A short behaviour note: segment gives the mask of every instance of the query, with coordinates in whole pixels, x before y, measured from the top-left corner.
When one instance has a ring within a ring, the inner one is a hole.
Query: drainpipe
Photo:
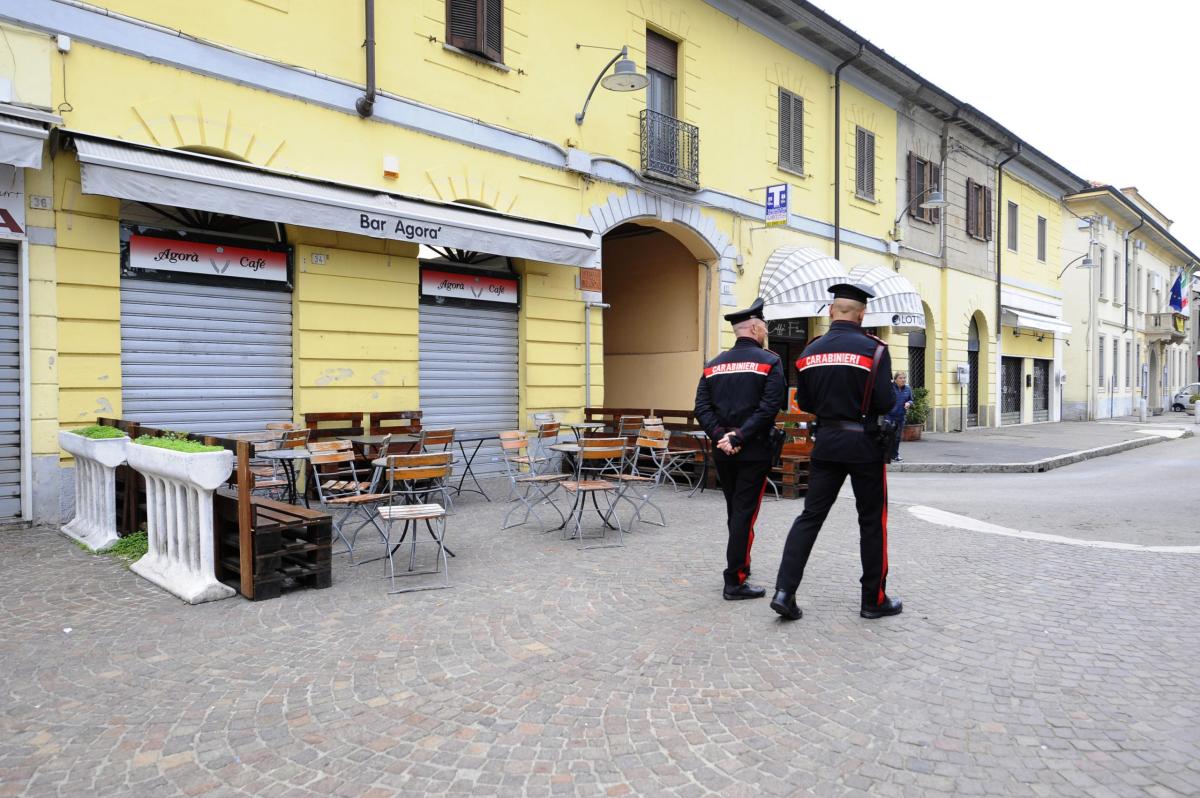
[[[367,118],[372,116],[377,92],[375,62],[375,29],[374,0],[365,0],[365,37],[364,44],[366,60],[366,81],[365,94],[355,101],[355,109],[362,117]]]
[[[585,302],[585,407],[591,407],[590,395],[591,379],[590,380],[591,356],[590,310],[595,308],[604,309],[608,309],[611,307],[608,303],[598,302]]]
[[[841,200],[840,193],[842,166],[840,158],[841,142],[841,116],[840,112],[841,88],[840,74],[842,69],[861,57],[865,48],[865,44],[860,43],[857,53],[843,61],[834,70],[835,86],[835,118],[834,140],[835,144],[834,165],[834,258],[839,260],[840,254],[840,210]]]
[[[712,261],[699,261],[705,267],[706,273],[703,325],[703,334],[702,365],[707,362],[708,358],[710,329],[712,270]]]
[[[1003,206],[1003,166],[1020,155],[1022,142],[1016,141],[1015,151],[999,162],[996,167],[996,180],[997,212],[995,244],[996,290],[996,300],[995,335],[996,339],[995,384],[996,391],[995,418],[995,426],[1000,426],[1003,399],[1002,384],[1002,352],[1003,348],[1002,327],[1002,278],[1003,226],[1004,213]]]

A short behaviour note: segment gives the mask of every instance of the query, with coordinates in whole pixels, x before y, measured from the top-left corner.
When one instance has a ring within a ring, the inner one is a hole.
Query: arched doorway
[[[665,229],[637,223],[624,223],[605,234],[602,245],[602,265],[604,276],[604,301],[610,306],[604,317],[604,403],[606,407],[657,409],[689,409],[694,402],[695,386],[704,358],[705,326],[710,316],[704,312],[707,272],[690,249]]]
[[[977,320],[973,317],[969,321],[967,345],[967,366],[968,370],[966,420],[966,426],[979,426],[980,363],[980,334]]]

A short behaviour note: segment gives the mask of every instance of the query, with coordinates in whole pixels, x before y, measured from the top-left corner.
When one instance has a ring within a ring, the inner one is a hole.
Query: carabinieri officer
[[[759,297],[749,308],[725,315],[737,336],[734,346],[707,363],[697,389],[695,404],[696,418],[716,445],[715,464],[726,500],[728,525],[727,566],[724,572],[724,599],[732,601],[765,597],[765,589],[745,583],[750,570],[750,553],[754,538],[754,527],[774,455],[768,436],[785,401],[786,387],[781,358],[766,348],[767,328],[763,315],[763,300]]]
[[[776,591],[770,606],[787,620],[797,620],[803,615],[794,598],[819,532],[847,476],[851,478],[860,529],[860,554],[862,566],[860,616],[873,619],[902,612],[902,601],[886,596],[885,585],[888,571],[886,469],[884,451],[872,431],[878,416],[892,410],[891,360],[884,342],[861,329],[868,299],[875,295],[868,289],[848,283],[831,286],[830,329],[807,346],[796,364],[798,372],[797,401],[802,409],[817,416],[817,427],[804,510],[796,519],[787,538],[776,583]],[[872,393],[864,408],[869,383]]]

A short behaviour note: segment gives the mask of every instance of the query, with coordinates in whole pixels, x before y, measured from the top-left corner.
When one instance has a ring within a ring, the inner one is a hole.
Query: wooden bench
[[[803,413],[779,413],[775,424],[786,432],[787,436],[778,465],[773,467],[771,477],[780,487],[781,495],[785,498],[798,498],[807,492],[813,441],[811,435],[811,424],[814,418],[811,414]]]

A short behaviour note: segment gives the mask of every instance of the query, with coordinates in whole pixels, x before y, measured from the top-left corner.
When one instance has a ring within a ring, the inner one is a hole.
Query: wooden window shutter
[[[907,180],[908,188],[906,201],[909,215],[915,218],[921,218],[923,214],[917,201],[921,188],[921,183],[923,176],[923,162],[913,153],[909,151],[907,159]]]
[[[447,43],[454,47],[473,52],[477,52],[481,50],[479,38],[480,27],[479,23],[481,0],[446,0],[446,22],[447,26],[446,39]]]
[[[856,130],[856,150],[855,157],[856,179],[856,194],[866,199],[874,199],[874,186],[875,182],[874,171],[874,134],[859,127]]]
[[[930,178],[929,185],[930,195],[936,189],[940,187],[940,165],[932,163],[930,163]],[[941,209],[936,208],[929,210],[929,220],[935,224],[940,222]]]
[[[984,233],[984,240],[991,241],[993,237],[993,229],[991,207],[992,209],[992,189],[984,187],[982,192],[983,196],[983,209],[982,209]]]
[[[875,137],[873,133],[866,132],[866,152],[865,156],[866,170],[866,196],[874,200],[875,194]]]
[[[980,237],[980,232],[978,228],[978,207],[979,203],[976,194],[976,185],[972,178],[968,178],[966,186],[966,232],[968,236],[975,237]]]
[[[646,31],[646,41],[647,67],[671,77],[677,77],[677,56],[678,46],[676,42],[651,30]]]
[[[480,29],[483,33],[482,38],[482,54],[498,63],[503,63],[503,32],[504,28],[503,15],[503,0],[482,0],[481,5],[483,19],[480,25]]]
[[[804,109],[803,98],[793,94],[791,98],[792,102],[791,125],[791,143],[792,165],[796,172],[804,173]]]
[[[793,155],[792,146],[792,99],[791,94],[782,88],[778,89],[778,109],[779,119],[778,134],[779,140],[778,147],[778,165],[785,168],[791,168]]]

